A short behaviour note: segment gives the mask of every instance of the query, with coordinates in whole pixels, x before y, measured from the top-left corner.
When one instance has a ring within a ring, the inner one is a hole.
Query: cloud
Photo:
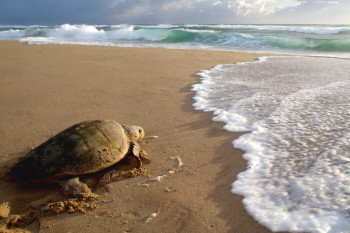
[[[214,6],[222,4],[222,2],[221,1],[217,1],[212,4]]]
[[[0,0],[0,24],[63,24],[67,23],[74,24],[116,24],[125,23],[129,24],[188,23],[206,24],[245,23],[318,23],[324,22],[329,23],[341,22],[346,23],[350,23],[348,15],[350,0],[176,0],[98,0],[20,0]]]
[[[228,8],[233,8],[238,15],[248,16],[252,15],[259,16],[265,16],[270,15],[276,12],[277,11],[283,10],[287,8],[294,7],[296,7],[302,4],[300,1],[296,0],[236,0],[234,1],[229,1],[227,2],[228,6]]]
[[[285,24],[289,23],[298,24],[350,24],[349,12],[350,6],[350,0],[300,0],[301,4],[297,7],[293,8],[287,8],[284,10],[275,12],[274,14],[266,16],[261,18],[261,23],[276,23]]]
[[[118,4],[114,4],[114,8],[121,14],[115,16],[116,18],[123,19],[127,17],[132,17],[137,18],[143,15],[148,15],[150,14],[162,16],[165,20],[172,17],[175,13],[180,20],[181,16],[186,18],[187,14],[192,14],[195,19],[198,13],[203,12],[217,16],[212,20],[214,21],[222,15],[234,17],[239,16],[260,16],[258,17],[267,16],[286,9],[299,6],[303,3],[302,0],[219,0],[215,1],[209,0],[180,0],[176,1],[168,0],[132,0],[126,1],[118,0]]]
[[[339,4],[339,1],[333,1],[323,0],[319,0],[315,2],[321,4],[327,3],[325,4]]]
[[[298,6],[302,4],[301,0],[218,0],[214,1],[210,0],[179,0],[175,1],[171,0],[130,0],[126,1],[120,0],[116,0],[112,11],[116,12],[113,17],[115,21],[126,21],[132,19],[132,22],[153,23],[157,21],[163,20],[163,23],[185,23],[187,22],[192,23],[198,19],[197,23],[220,23],[219,20],[223,20],[223,17],[226,17],[225,24],[228,18],[233,21],[239,17],[264,17],[289,8]],[[148,18],[151,14],[154,18]],[[205,14],[208,18],[203,18]]]

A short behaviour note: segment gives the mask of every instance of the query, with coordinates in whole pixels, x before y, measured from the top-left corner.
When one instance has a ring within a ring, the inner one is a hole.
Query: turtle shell
[[[110,166],[124,158],[128,151],[129,147],[129,142],[122,126],[118,122],[108,120],[87,121],[76,124],[59,133],[31,151],[14,166],[11,171],[11,175],[22,181],[56,181],[63,177],[70,176],[77,176],[95,172]]]

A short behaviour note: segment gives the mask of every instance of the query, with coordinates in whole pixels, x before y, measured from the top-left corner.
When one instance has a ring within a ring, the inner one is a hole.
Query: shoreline
[[[200,81],[196,73],[219,64],[229,64],[252,61],[267,54],[205,50],[182,50],[155,48],[135,48],[81,45],[30,45],[15,41],[0,41],[0,71],[4,76],[0,80],[1,96],[0,133],[1,145],[0,166],[6,168],[30,147],[36,146],[58,132],[77,122],[94,119],[112,119],[124,124],[135,124],[143,127],[147,135],[156,135],[160,137],[141,144],[141,148],[147,151],[150,161],[145,164],[149,177],[161,176],[170,169],[176,167],[176,162],[171,158],[178,156],[186,167],[166,177],[160,182],[149,182],[150,178],[142,176],[110,183],[107,191],[101,188],[95,191],[107,202],[99,201],[99,208],[84,215],[79,213],[40,217],[36,223],[29,225],[28,229],[34,232],[78,232],[83,228],[88,232],[99,230],[103,232],[141,232],[270,232],[266,228],[258,224],[245,210],[242,203],[242,197],[231,193],[231,185],[238,173],[245,170],[246,162],[242,157],[243,152],[233,148],[232,141],[242,134],[226,132],[222,129],[223,123],[212,122],[212,112],[197,111],[192,107],[194,94],[191,90],[191,85]],[[51,199],[63,198],[58,187],[25,188],[13,182],[1,180],[0,187],[4,191],[0,193],[0,200],[9,201],[14,214],[22,214],[33,206]],[[151,222],[145,223],[146,218],[155,212],[160,213]],[[147,182],[149,187],[138,185]]]

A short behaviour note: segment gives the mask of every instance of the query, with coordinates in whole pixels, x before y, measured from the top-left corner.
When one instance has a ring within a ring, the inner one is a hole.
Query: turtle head
[[[142,128],[138,126],[123,126],[125,132],[130,142],[131,141],[139,141],[143,138],[145,134],[143,128]]]

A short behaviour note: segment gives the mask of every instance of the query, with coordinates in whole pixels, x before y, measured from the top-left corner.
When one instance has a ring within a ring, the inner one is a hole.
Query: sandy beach
[[[99,207],[84,214],[79,212],[55,215],[41,214],[36,221],[23,228],[33,232],[83,232],[121,232],[232,232],[261,233],[270,231],[260,225],[245,211],[241,197],[230,192],[231,185],[238,173],[246,169],[246,161],[242,159],[242,151],[232,148],[232,141],[240,135],[222,130],[223,124],[211,121],[212,114],[194,110],[192,106],[194,94],[191,90],[191,85],[199,82],[198,71],[211,68],[215,65],[251,61],[264,54],[195,50],[176,50],[145,48],[128,48],[73,45],[32,45],[11,41],[0,41],[0,163],[1,169],[0,202],[8,201],[13,215],[24,215],[41,207],[51,201],[65,200],[58,185],[51,185],[22,187],[19,183],[8,180],[6,173],[19,157],[62,130],[78,122],[97,119],[112,119],[124,124],[142,125],[147,135],[155,135],[160,138],[145,141],[140,147],[148,153],[148,160],[143,162],[147,174],[113,182],[92,190],[102,198],[93,202]],[[158,176],[164,176],[159,182],[151,179]],[[180,158],[184,166],[179,169]],[[168,174],[171,169],[175,170],[175,174]]]

